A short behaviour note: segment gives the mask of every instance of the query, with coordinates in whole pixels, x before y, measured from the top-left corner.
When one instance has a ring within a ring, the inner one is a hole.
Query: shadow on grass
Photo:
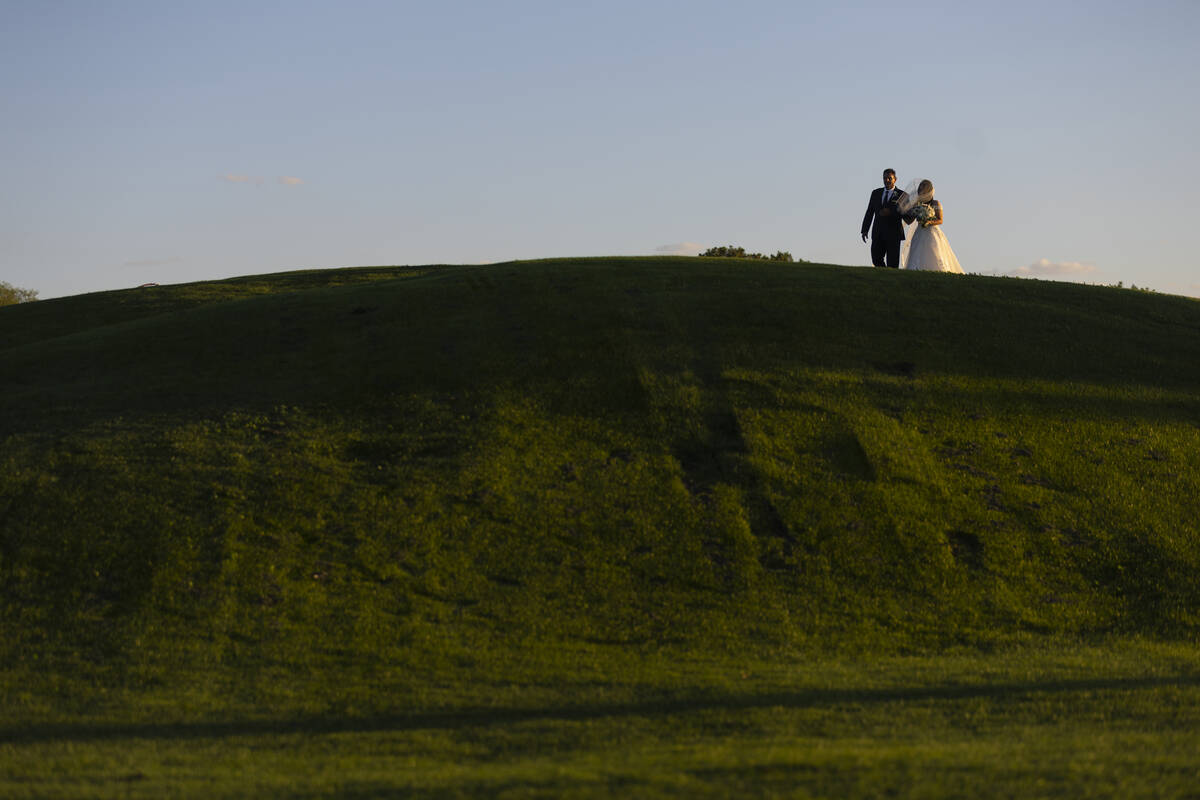
[[[670,715],[714,711],[749,711],[768,708],[807,709],[905,702],[955,701],[976,699],[1013,700],[1025,697],[1107,691],[1137,691],[1200,687],[1200,674],[1161,677],[1107,678],[982,685],[952,685],[902,688],[809,690],[746,695],[730,694],[621,703],[522,709],[469,709],[386,714],[358,717],[310,716],[279,719],[151,723],[57,723],[0,727],[0,744],[32,744],[46,742],[118,741],[131,739],[193,740],[262,735],[371,733],[428,730],[461,730],[490,726],[552,721],[577,722],[625,717]]]

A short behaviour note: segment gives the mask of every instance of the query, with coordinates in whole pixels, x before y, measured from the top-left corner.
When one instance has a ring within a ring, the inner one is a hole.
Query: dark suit
[[[901,242],[905,239],[904,222],[898,206],[899,200],[907,195],[899,189],[893,189],[891,197],[885,205],[883,201],[884,188],[875,189],[871,195],[862,226],[862,235],[866,236],[869,230],[871,235],[871,255],[873,266],[880,267],[898,268],[901,246]]]

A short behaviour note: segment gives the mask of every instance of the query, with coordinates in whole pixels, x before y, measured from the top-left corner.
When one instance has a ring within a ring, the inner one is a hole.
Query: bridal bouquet
[[[936,211],[928,204],[922,203],[915,206],[912,213],[916,220],[922,227],[926,227],[930,221],[936,218]]]

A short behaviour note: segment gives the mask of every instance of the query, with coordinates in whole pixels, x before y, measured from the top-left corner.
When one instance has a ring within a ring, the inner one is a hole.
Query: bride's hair
[[[926,201],[933,198],[934,192],[934,188],[932,182],[927,179],[922,179],[918,187],[917,194],[922,201]]]

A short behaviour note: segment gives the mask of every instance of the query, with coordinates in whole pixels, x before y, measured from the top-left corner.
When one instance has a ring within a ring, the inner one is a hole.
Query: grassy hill
[[[521,724],[530,707],[565,709],[571,725],[644,700],[655,721],[741,685],[719,708],[741,716],[818,679],[874,692],[889,681],[976,680],[986,656],[1013,673],[1121,681],[1149,657],[1173,677],[1162,691],[1188,694],[1189,721],[1197,717],[1195,637],[1200,627],[1200,302],[1178,297],[1037,281],[707,259],[612,258],[302,272],[79,296],[0,309],[0,605],[0,691],[12,722],[0,735],[20,765],[67,740],[107,747],[113,739],[275,736],[303,718],[308,734],[394,732],[396,714],[437,714],[498,713],[486,725]],[[449,797],[528,786],[517,776],[448,773],[434,788]],[[649,794],[773,786],[769,772],[639,788]],[[825,769],[825,791],[847,796],[880,788]],[[546,789],[613,791],[612,782],[569,781]],[[905,664],[867,678],[854,663]],[[1092,694],[1138,687],[1094,684]]]

